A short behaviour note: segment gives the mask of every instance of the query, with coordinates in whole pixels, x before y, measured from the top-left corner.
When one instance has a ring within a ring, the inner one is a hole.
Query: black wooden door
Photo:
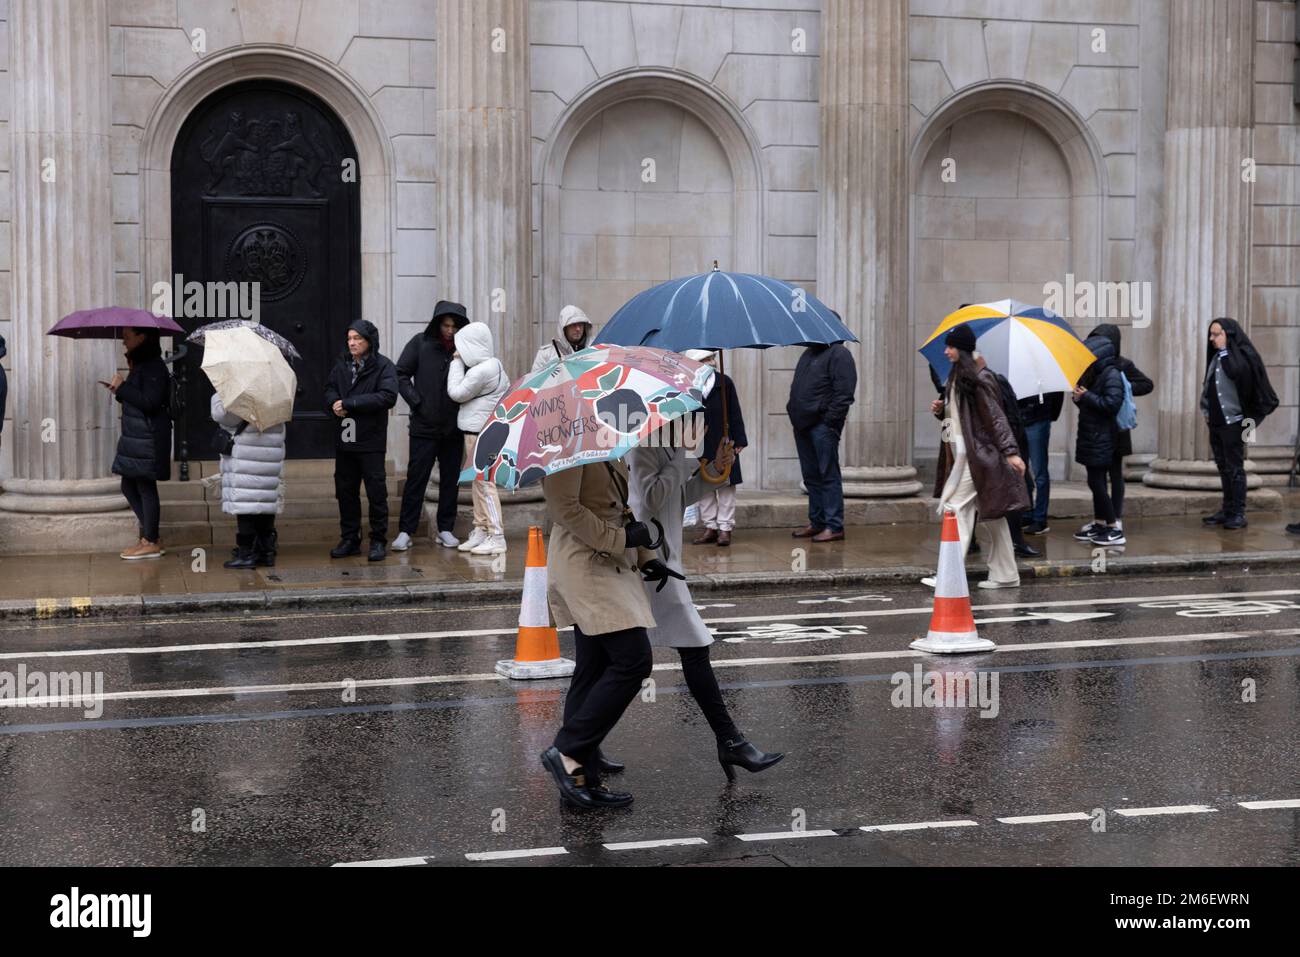
[[[289,84],[258,80],[231,85],[212,95],[185,121],[174,148],[171,173],[173,266],[185,287],[173,289],[176,320],[187,329],[232,316],[215,314],[212,305],[231,301],[226,295],[202,296],[203,315],[194,316],[195,290],[189,283],[260,283],[260,322],[292,341],[303,357],[293,363],[299,389],[286,439],[290,458],[331,458],[336,425],[324,407],[323,386],[333,361],[344,351],[347,325],[360,315],[360,173],[352,140],[337,116],[313,94]],[[213,458],[209,404],[213,389],[200,369],[202,349],[192,347],[184,369],[184,407],[177,431],[177,455],[185,442],[189,459]]]

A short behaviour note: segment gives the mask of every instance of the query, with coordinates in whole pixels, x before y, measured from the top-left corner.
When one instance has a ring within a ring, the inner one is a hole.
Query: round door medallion
[[[306,266],[300,243],[295,235],[287,228],[278,224],[264,222],[247,226],[231,241],[226,258],[226,271],[229,278],[239,282],[260,282],[261,301],[268,302],[284,298],[293,292],[302,282]]]

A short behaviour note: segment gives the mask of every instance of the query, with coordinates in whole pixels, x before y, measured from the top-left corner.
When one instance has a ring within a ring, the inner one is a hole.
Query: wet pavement
[[[672,651],[657,651],[653,687],[632,705],[605,748],[630,766],[614,783],[637,796],[629,810],[585,813],[564,809],[537,759],[557,729],[566,681],[511,682],[492,673],[495,660],[511,656],[519,607],[512,603],[387,611],[234,615],[145,621],[12,623],[0,626],[0,675],[79,671],[102,675],[103,707],[0,707],[0,864],[351,864],[560,865],[1066,864],[1181,865],[1300,864],[1300,582],[1292,575],[1223,575],[1043,582],[973,596],[981,634],[998,642],[997,652],[941,659],[907,650],[928,627],[931,592],[919,585],[699,600],[702,614],[716,632],[715,665],[735,720],[760,746],[789,753],[782,765],[728,784],[714,756],[712,736],[684,686]],[[931,707],[899,686],[917,668],[948,689],[966,671],[987,696],[966,707]]]

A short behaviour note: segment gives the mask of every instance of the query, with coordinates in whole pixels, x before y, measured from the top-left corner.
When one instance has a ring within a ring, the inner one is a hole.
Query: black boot
[[[278,532],[273,528],[267,532],[256,537],[254,544],[254,561],[256,566],[263,567],[274,567],[277,551]]]
[[[765,753],[747,741],[742,735],[735,738],[720,738],[718,742],[718,758],[730,782],[735,780],[734,766],[740,766],[753,774],[773,766],[784,758],[784,753]]]
[[[239,533],[236,537],[237,543],[235,556],[223,563],[223,567],[229,569],[247,569],[255,567],[253,547],[255,537],[250,534]]]
[[[383,561],[386,556],[386,543],[371,539],[368,555],[368,561],[373,562]]]
[[[360,539],[344,537],[335,548],[330,551],[330,558],[341,558],[360,554]]]

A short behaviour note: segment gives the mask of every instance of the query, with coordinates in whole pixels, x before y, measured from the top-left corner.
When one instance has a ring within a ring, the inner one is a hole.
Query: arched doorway
[[[288,434],[288,455],[296,459],[332,456],[334,426],[323,405],[323,387],[333,359],[342,349],[348,323],[361,314],[360,169],[343,161],[358,158],[354,142],[338,116],[320,99],[292,84],[261,78],[224,87],[203,100],[182,125],[171,156],[172,273],[184,286],[176,290],[177,321],[188,330],[232,312],[232,290],[239,288],[241,305],[250,305],[248,287],[226,285],[260,282],[259,321],[293,342],[304,358],[294,364],[299,390]],[[199,368],[202,350],[193,350],[185,365],[185,407],[177,434],[178,457],[183,443],[189,459],[211,458],[210,386]]]

